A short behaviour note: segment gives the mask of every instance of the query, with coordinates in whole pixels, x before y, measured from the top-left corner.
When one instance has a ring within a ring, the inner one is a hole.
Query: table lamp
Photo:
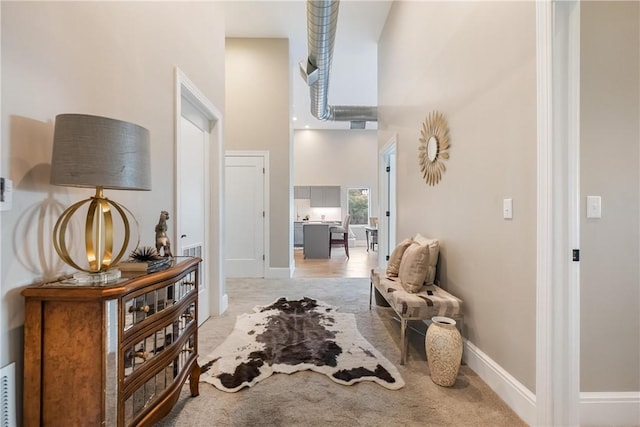
[[[120,277],[119,271],[110,267],[117,264],[125,253],[130,240],[130,226],[127,214],[136,219],[127,208],[104,196],[103,189],[138,190],[151,190],[149,133],[147,129],[132,123],[104,117],[80,114],[63,114],[56,116],[50,181],[53,185],[96,188],[95,195],[72,205],[63,212],[54,226],[53,237],[55,250],[65,263],[82,272],[73,277],[84,283],[107,282]],[[71,257],[67,244],[66,237],[70,220],[79,209],[88,203],[84,229],[87,267],[82,266]],[[114,227],[112,207],[121,219],[124,230],[122,245],[114,256]]]

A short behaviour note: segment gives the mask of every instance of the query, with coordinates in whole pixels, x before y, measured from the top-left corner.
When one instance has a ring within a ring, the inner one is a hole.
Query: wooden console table
[[[123,273],[123,278],[112,284],[100,285],[79,285],[63,281],[30,286],[21,291],[26,300],[24,336],[24,426],[126,426],[151,425],[166,415],[178,399],[183,384],[189,376],[191,396],[197,396],[200,371],[197,361],[197,327],[199,258],[177,257],[167,269],[153,273]]]

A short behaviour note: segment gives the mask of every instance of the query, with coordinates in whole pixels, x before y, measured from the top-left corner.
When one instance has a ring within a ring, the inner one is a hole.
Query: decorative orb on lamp
[[[103,189],[136,190],[151,190],[149,133],[147,129],[132,123],[104,117],[80,114],[61,114],[56,117],[51,170],[51,184],[64,186],[96,188],[95,195],[72,205],[63,212],[53,229],[54,248],[63,261],[74,268],[86,273],[74,277],[84,282],[104,282],[119,278],[119,271],[109,269],[118,263],[127,250],[130,239],[130,226],[127,213],[135,220],[129,209],[105,197]],[[67,246],[66,236],[70,220],[79,209],[88,204],[84,228],[87,267],[82,266],[73,259]],[[122,246],[114,251],[114,217],[112,209],[120,216],[124,231]]]

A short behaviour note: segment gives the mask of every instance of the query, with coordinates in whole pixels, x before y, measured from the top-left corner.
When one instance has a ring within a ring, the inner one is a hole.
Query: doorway
[[[396,206],[396,161],[397,133],[385,145],[382,149],[380,155],[379,167],[380,187],[380,212],[381,218],[379,222],[379,258],[378,262],[381,267],[386,266],[390,255],[396,244],[396,223],[397,219]]]
[[[222,164],[222,115],[180,69],[176,68],[175,73],[176,102],[175,106],[176,172],[175,216],[176,230],[174,237],[175,246],[174,255],[187,256],[197,256],[202,258],[198,287],[198,325],[202,324],[210,315],[218,315],[224,312],[228,305],[221,259],[222,230],[223,216],[221,210],[222,187],[224,178]]]

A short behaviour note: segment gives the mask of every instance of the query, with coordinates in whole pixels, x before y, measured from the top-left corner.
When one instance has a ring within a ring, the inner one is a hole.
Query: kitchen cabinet
[[[304,242],[303,239],[303,228],[304,224],[301,222],[294,222],[294,247],[302,247]]]
[[[310,186],[294,186],[294,199],[310,199]]]
[[[340,186],[311,186],[310,189],[310,207],[341,207],[340,192]]]
[[[330,223],[312,222],[303,224],[304,230],[304,258],[306,259],[329,258],[329,231]]]

